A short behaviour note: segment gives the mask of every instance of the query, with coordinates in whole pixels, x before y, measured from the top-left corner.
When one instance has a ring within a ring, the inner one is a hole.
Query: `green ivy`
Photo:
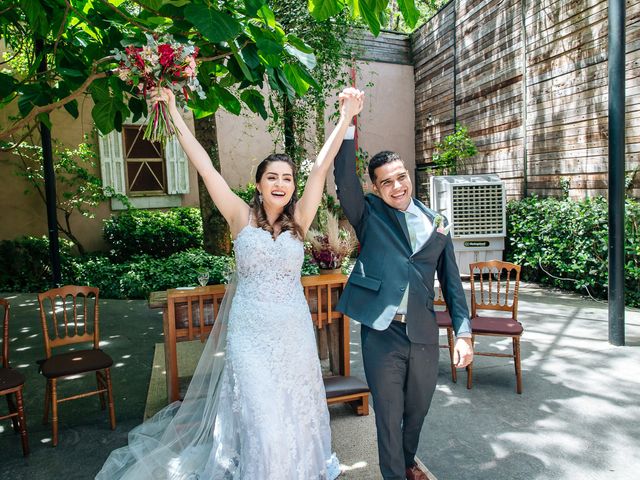
[[[608,278],[608,204],[604,197],[596,197],[579,200],[531,197],[518,201],[509,202],[507,209],[507,259],[522,266],[524,279],[561,288],[584,292],[586,288],[592,296],[607,298]],[[625,299],[628,306],[640,307],[640,202],[627,198],[625,206]]]

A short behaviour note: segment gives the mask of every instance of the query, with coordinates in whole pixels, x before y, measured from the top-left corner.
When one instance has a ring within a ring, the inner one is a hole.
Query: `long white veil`
[[[147,479],[194,480],[200,478],[232,478],[236,465],[234,459],[237,455],[237,445],[220,441],[224,429],[228,432],[232,425],[223,425],[220,421],[232,421],[232,415],[218,415],[219,409],[227,407],[220,400],[222,388],[234,388],[230,381],[222,382],[225,371],[225,350],[230,310],[236,287],[236,278],[234,274],[228,284],[219,312],[183,401],[170,404],[145,422],[129,432],[128,445],[112,452],[95,479],[100,480],[129,479],[142,480]]]

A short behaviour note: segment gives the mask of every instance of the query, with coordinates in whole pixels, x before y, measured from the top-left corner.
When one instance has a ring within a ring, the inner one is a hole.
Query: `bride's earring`
[[[261,205],[263,202],[263,198],[261,193],[259,193],[258,196],[258,200]]]

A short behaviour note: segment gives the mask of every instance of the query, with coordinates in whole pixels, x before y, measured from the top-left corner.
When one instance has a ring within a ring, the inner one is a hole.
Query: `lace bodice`
[[[289,231],[283,232],[274,240],[269,232],[261,228],[255,227],[249,224],[242,229],[234,243],[234,249],[236,257],[236,267],[238,282],[238,293],[250,292],[256,301],[274,302],[291,302],[293,293],[298,301],[304,296],[300,281],[300,273],[304,258],[304,244]]]

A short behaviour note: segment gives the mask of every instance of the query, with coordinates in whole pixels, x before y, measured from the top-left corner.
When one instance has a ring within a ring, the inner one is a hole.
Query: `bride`
[[[340,119],[314,163],[301,198],[297,199],[296,166],[286,154],[271,154],[259,164],[256,173],[256,194],[251,207],[235,195],[213,166],[208,155],[189,130],[177,109],[173,93],[167,89],[158,90],[152,101],[167,102],[182,147],[202,177],[214,202],[230,226],[236,259],[236,280],[229,285],[217,319],[183,401],[173,403],[130,432],[128,446],[113,451],[96,478],[100,480],[127,479],[179,479],[332,480],[340,474],[338,460],[331,450],[329,417],[311,317],[300,281],[301,268],[304,256],[303,239],[313,220],[320,202],[327,174],[352,118],[362,110],[363,92],[348,87],[339,95]]]

